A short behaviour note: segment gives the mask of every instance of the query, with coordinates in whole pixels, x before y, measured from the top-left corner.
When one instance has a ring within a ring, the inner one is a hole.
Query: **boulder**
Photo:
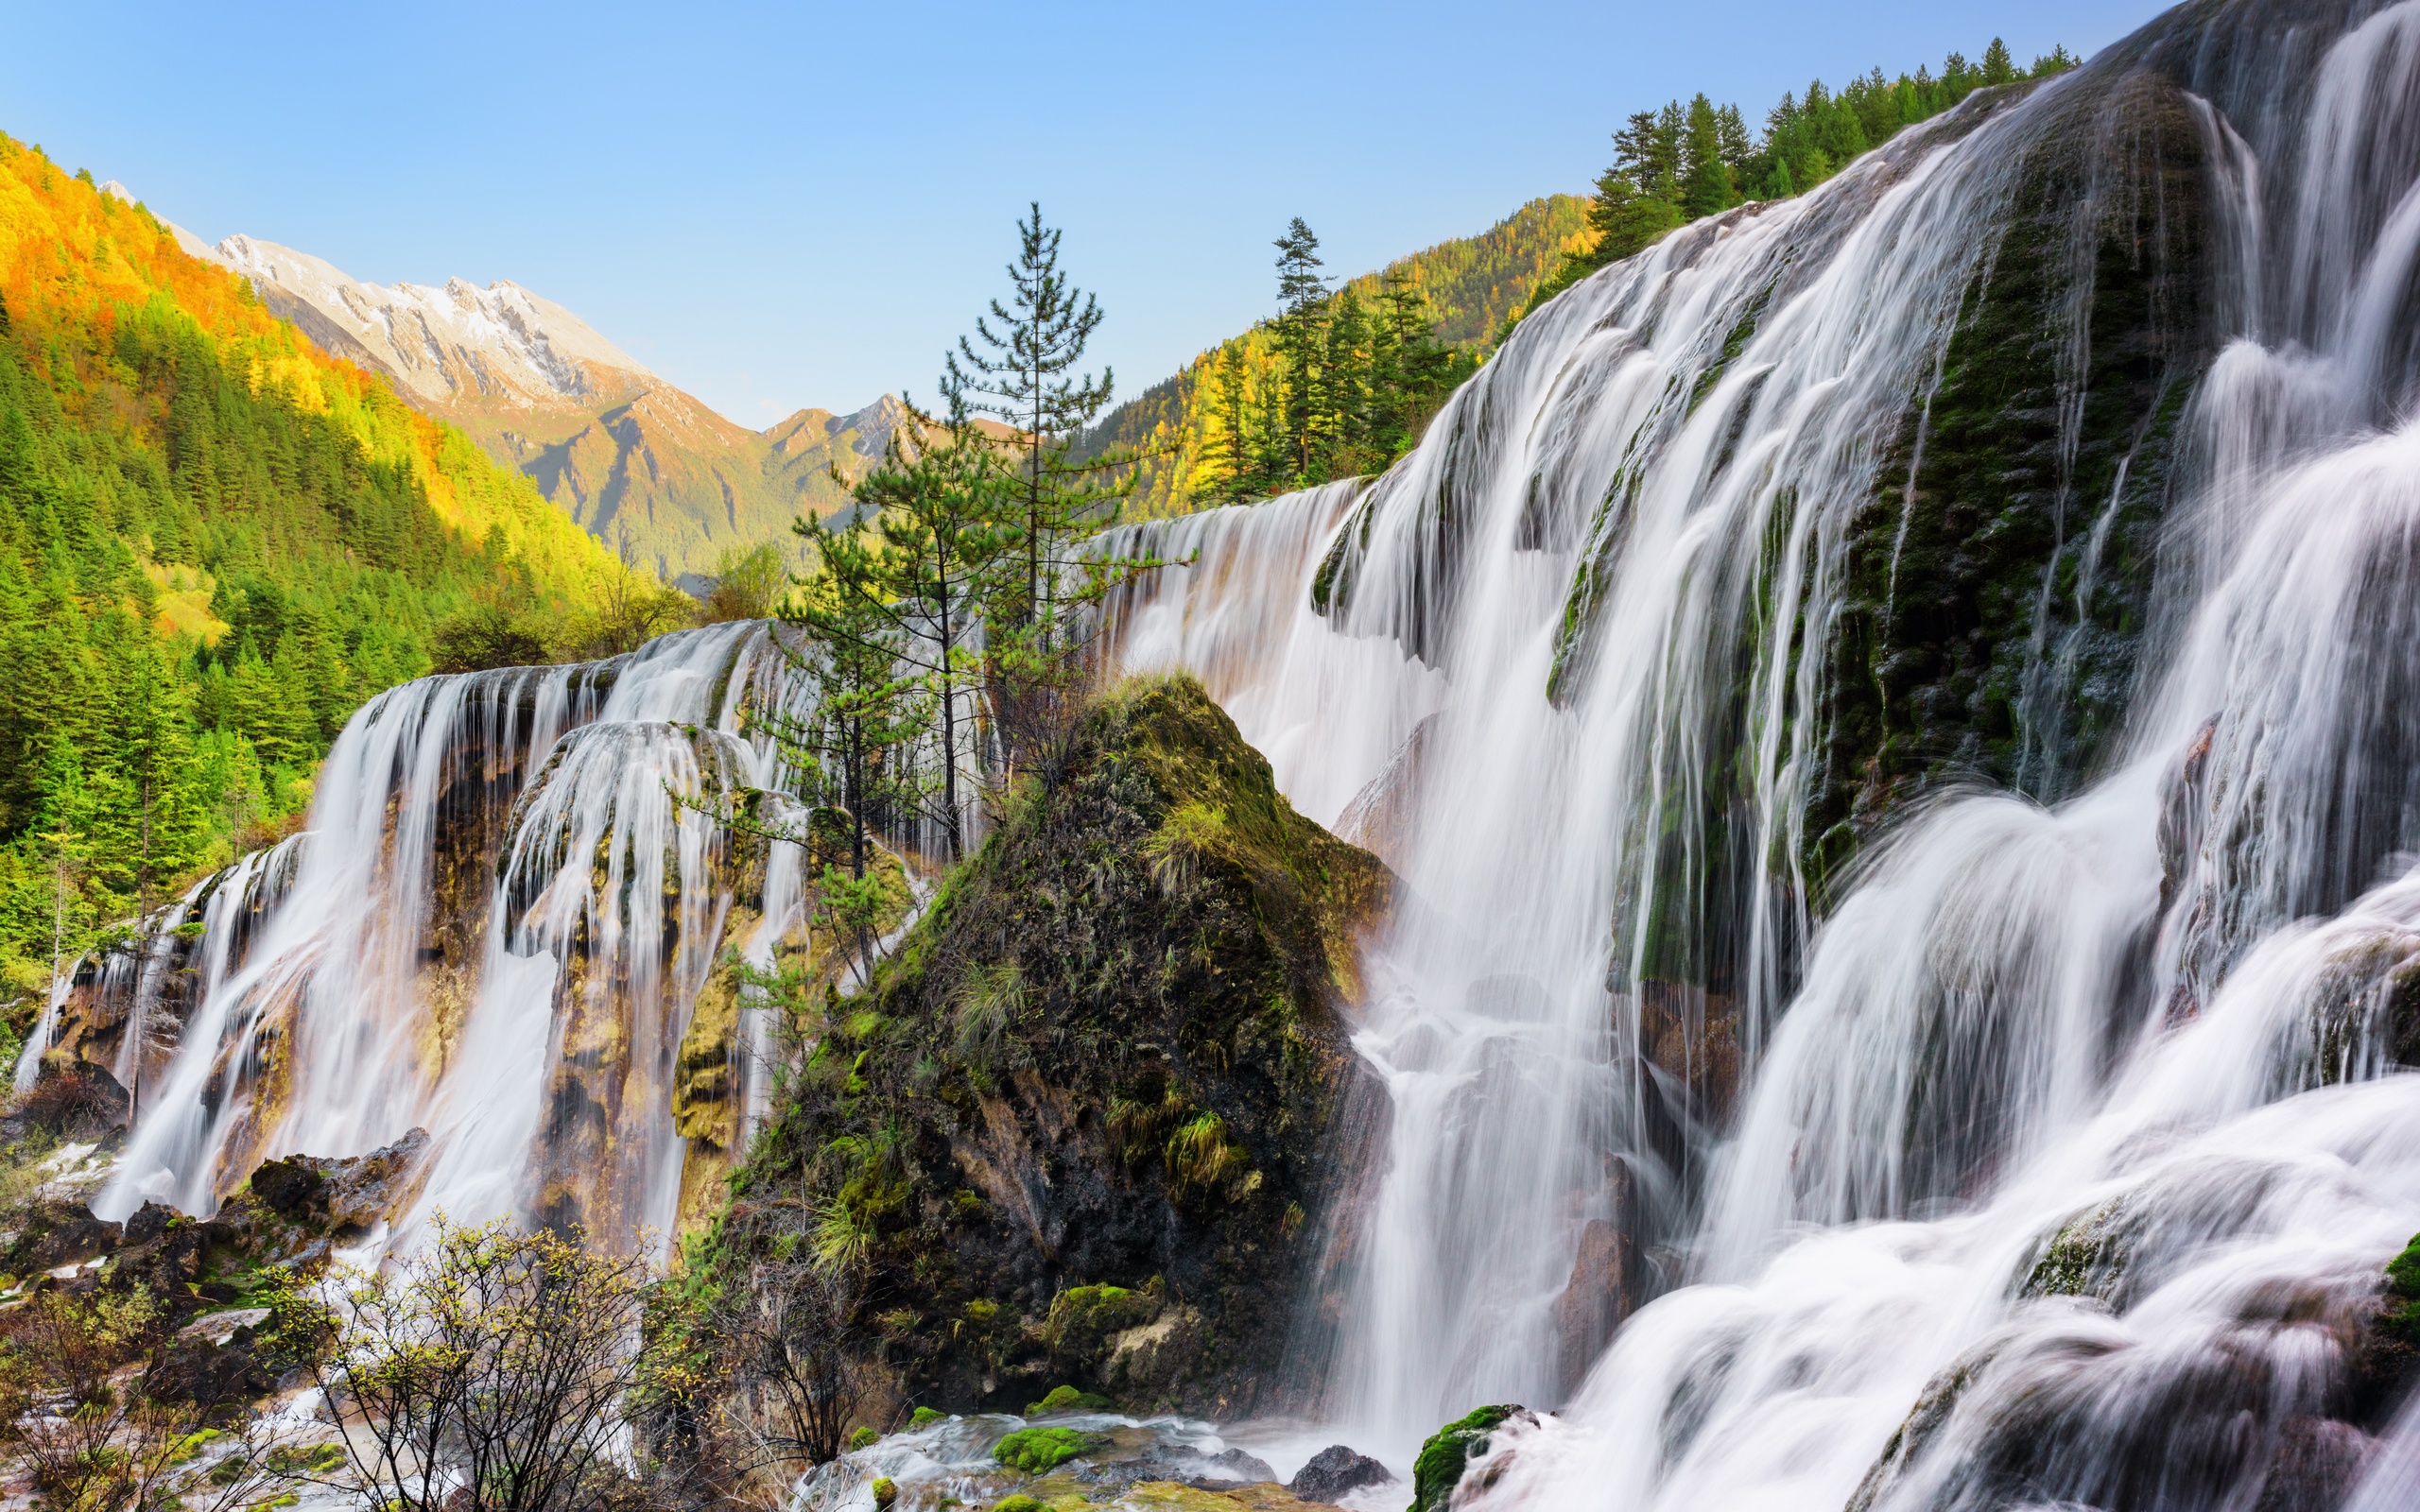
[[[5,1250],[0,1250],[0,1269],[12,1276],[23,1277],[85,1263],[113,1252],[122,1239],[120,1225],[96,1218],[81,1203],[42,1201],[32,1204],[25,1213],[22,1227]]]
[[[15,1115],[26,1125],[43,1130],[64,1140],[84,1141],[102,1139],[126,1125],[130,1096],[107,1067],[53,1050],[41,1060],[36,1083],[20,1103]]]
[[[1341,1444],[1325,1448],[1305,1464],[1287,1485],[1288,1491],[1302,1501],[1333,1503],[1350,1492],[1363,1487],[1392,1483],[1396,1477],[1382,1464]]]
[[[1478,1407],[1431,1435],[1424,1443],[1415,1461],[1413,1497],[1409,1512],[1445,1512],[1472,1462],[1487,1454],[1494,1434],[1509,1421],[1536,1422],[1535,1416],[1517,1404],[1502,1404]]]
[[[864,993],[816,1002],[815,1049],[790,1078],[749,1158],[723,1231],[735,1248],[777,1242],[770,1225],[800,1198],[849,1211],[883,1285],[879,1314],[858,1319],[882,1341],[868,1364],[899,1398],[959,1411],[1018,1411],[1055,1383],[1107,1393],[1131,1411],[1179,1409],[1224,1418],[1286,1408],[1288,1344],[1306,1317],[1357,1152],[1342,1111],[1368,1076],[1337,1009],[1359,994],[1358,937],[1395,890],[1386,866],[1291,810],[1263,760],[1195,679],[1180,677],[1129,679],[1087,708],[1051,770],[1022,788],[980,850],[944,882]]]

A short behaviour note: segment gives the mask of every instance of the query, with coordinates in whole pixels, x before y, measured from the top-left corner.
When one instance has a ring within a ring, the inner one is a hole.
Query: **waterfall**
[[[1105,646],[1123,666],[1196,668],[1304,811],[1385,854],[1407,885],[1393,922],[1373,941],[1355,1043],[1392,1097],[1380,1177],[1359,1222],[1327,1410],[1394,1451],[1480,1401],[1563,1408],[1505,1435],[1489,1506],[2222,1506],[2340,1504],[2368,1467],[2408,1487],[2420,1424],[2363,1417],[2358,1336],[2386,1261],[2420,1228],[2420,1079],[2394,1073],[2405,965],[2420,948],[2420,2],[2190,5],[2054,81],[1984,94],[1869,155],[1812,194],[1688,226],[1537,310],[1384,477],[1133,529],[1121,551],[1193,560],[1117,591]]]
[[[148,1198],[206,1213],[265,1157],[358,1155],[424,1126],[434,1139],[418,1211],[576,1221],[615,1243],[669,1238],[686,1154],[670,1108],[673,1060],[742,893],[759,911],[741,948],[761,966],[804,925],[797,847],[744,843],[684,800],[783,784],[782,753],[751,715],[797,713],[806,690],[767,625],[747,622],[675,633],[605,662],[426,678],[376,696],[348,723],[322,767],[305,831],[243,860],[154,919],[130,957],[104,956],[79,977],[102,1022],[128,1022],[115,1070],[123,1081],[158,1040],[135,1126],[95,1211],[120,1218]],[[740,1100],[762,1110],[764,1010],[750,1004],[738,1038]],[[19,1067],[26,1076],[58,1029],[53,1012]],[[162,977],[183,983],[176,1012],[158,1010]]]

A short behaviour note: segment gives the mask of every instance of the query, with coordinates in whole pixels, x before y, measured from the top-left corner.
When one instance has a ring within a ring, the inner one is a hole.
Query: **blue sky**
[[[739,421],[759,427],[806,404],[845,409],[904,386],[928,395],[941,352],[999,287],[1014,218],[1031,198],[1065,231],[1064,261],[1109,315],[1095,346],[1127,397],[1269,309],[1270,240],[1294,214],[1315,227],[1332,271],[1358,272],[1443,238],[1479,231],[1533,195],[1586,189],[1622,114],[1702,89],[1758,119],[1782,91],[1882,65],[1893,73],[2004,36],[2021,62],[2059,43],[2089,54],[2158,13],[2148,0],[1858,0],[1855,3],[1461,3],[1146,5],[134,6],[83,0],[15,5],[0,63],[0,129],[130,187],[153,209],[213,240],[238,232],[297,247],[373,282],[511,279],[573,309],[640,359]]]

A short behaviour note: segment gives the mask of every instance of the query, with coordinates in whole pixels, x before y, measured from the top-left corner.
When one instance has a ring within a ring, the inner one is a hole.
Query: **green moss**
[[[1046,1512],[1046,1503],[1033,1497],[1020,1493],[1005,1497],[994,1504],[993,1512]]]
[[[1931,784],[1981,778],[2047,800],[2064,797],[2090,769],[2123,717],[2187,404],[2214,350],[2203,303],[2209,244],[2199,129],[2188,102],[2174,88],[2137,77],[2100,94],[2073,92],[2059,125],[2024,151],[2011,205],[1963,299],[1938,379],[1914,396],[1845,541],[1842,599],[1824,670],[1824,757],[1805,824],[1810,871],[1836,872],[1867,825]]]
[[[1025,1416],[1033,1417],[1054,1413],[1106,1410],[1114,1406],[1109,1399],[1098,1394],[1080,1391],[1071,1385],[1062,1384],[1049,1391],[1041,1400],[1029,1404],[1025,1410]]]
[[[1355,1065],[1334,1007],[1357,992],[1358,934],[1382,909],[1392,884],[1384,865],[1292,811],[1264,761],[1193,678],[1130,679],[1092,702],[1054,767],[1013,788],[999,822],[916,922],[865,997],[825,1011],[833,1031],[784,1090],[735,1188],[740,1200],[806,1190],[820,1227],[830,1216],[836,1246],[898,1278],[885,1344],[904,1397],[961,1409],[1023,1406],[1043,1383],[1105,1386],[1114,1335],[1154,1321],[1170,1293],[1213,1299],[1183,1349],[1154,1351],[1149,1388],[1118,1379],[1118,1400],[1157,1406],[1215,1402],[1228,1381],[1272,1366],[1288,1323],[1331,1168],[1328,1134]],[[1069,1282],[1043,1319],[1024,1290],[1036,1271]],[[1036,1238],[1062,1227],[1081,1245],[1045,1256]]]
[[[1063,1464],[1098,1447],[1104,1440],[1098,1435],[1066,1428],[1028,1428],[1009,1434],[994,1447],[994,1458],[1000,1464],[1031,1475],[1044,1475]]]
[[[1408,1512],[1444,1512],[1470,1458],[1485,1452],[1492,1431],[1520,1409],[1517,1405],[1503,1404],[1479,1407],[1437,1431],[1425,1441],[1414,1463],[1413,1498]]]
[[[2053,1296],[2098,1297],[2106,1301],[2121,1278],[2127,1257],[2129,1232],[2118,1202],[2114,1200],[2065,1224],[2050,1239],[2019,1289],[2019,1296],[2031,1297]]]
[[[2389,1302],[2382,1318],[2383,1325],[2391,1333],[2410,1344],[2420,1345],[2420,1235],[2415,1235],[2409,1245],[2386,1268],[2386,1287]]]
[[[889,1477],[877,1477],[872,1482],[871,1488],[876,1508],[886,1509],[891,1506],[896,1500],[897,1488],[894,1481]]]
[[[852,1452],[864,1449],[877,1442],[881,1436],[877,1431],[871,1427],[861,1425],[853,1431],[849,1436],[848,1447]]]
[[[947,1415],[927,1406],[918,1406],[912,1413],[909,1421],[909,1429],[920,1429],[944,1420]]]

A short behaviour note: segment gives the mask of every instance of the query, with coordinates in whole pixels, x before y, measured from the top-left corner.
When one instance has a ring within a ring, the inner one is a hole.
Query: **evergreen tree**
[[[1064,547],[1113,520],[1120,489],[1102,480],[1115,465],[1102,459],[1077,462],[1069,455],[1074,438],[1112,399],[1114,373],[1077,373],[1090,336],[1103,318],[1095,298],[1075,287],[1058,266],[1061,231],[1044,225],[1037,201],[1018,227],[1019,255],[1007,268],[1012,289],[1008,306],[994,299],[975,326],[982,352],[964,335],[945,357],[944,402],[1004,421],[1014,429],[1010,484],[1017,515],[1015,549],[1024,565],[1021,599],[1008,605],[1006,624],[1037,627],[1046,637],[1054,627],[1054,574],[1066,563]]]
[[[975,331],[984,351],[963,336],[946,357],[942,394],[953,412],[997,417],[1014,427],[1002,483],[1001,559],[985,593],[985,667],[989,713],[1008,775],[1036,769],[1050,782],[1080,706],[1083,673],[1080,620],[1114,577],[1135,565],[1082,556],[1078,544],[1115,522],[1123,497],[1132,490],[1134,454],[1115,450],[1077,455],[1081,432],[1111,400],[1115,379],[1106,367],[1098,377],[1079,371],[1089,338],[1103,318],[1095,299],[1076,288],[1059,266],[1060,231],[1044,226],[1037,202],[1019,225],[1019,256],[1008,268],[1012,291],[1007,306],[995,299]]]
[[[1996,36],[1987,47],[1982,59],[1980,72],[1982,84],[1988,87],[2014,82],[2018,76],[2012,58],[2003,41]]]
[[[1000,524],[1001,482],[993,447],[960,404],[939,421],[909,404],[909,421],[894,431],[881,465],[859,481],[853,493],[861,516],[871,519],[880,542],[872,552],[837,541],[829,523],[804,515],[795,528],[811,543],[836,589],[857,599],[849,616],[833,615],[824,600],[811,601],[807,620],[820,636],[862,634],[870,626],[902,675],[921,681],[925,697],[912,706],[929,713],[938,745],[937,820],[950,862],[963,857],[963,826],[958,770],[981,683],[980,663],[975,652],[985,588],[1014,536]]]
[[[1722,134],[1718,112],[1703,92],[1689,102],[1683,157],[1685,164],[1681,204],[1685,218],[1694,219],[1720,213],[1736,202],[1729,166],[1724,162]]]
[[[1300,487],[1319,473],[1330,406],[1325,358],[1325,308],[1329,296],[1315,234],[1299,215],[1276,241],[1279,313],[1271,327],[1277,360],[1276,383],[1282,396],[1278,416],[1280,487]]]
[[[1230,342],[1219,348],[1206,379],[1213,424],[1200,463],[1205,479],[1200,492],[1221,503],[1236,503],[1270,493],[1268,448],[1259,429],[1250,376],[1240,343]]]
[[[815,709],[803,722],[769,714],[759,716],[794,771],[802,772],[812,809],[804,833],[775,830],[776,837],[804,842],[813,862],[819,923],[850,940],[861,971],[870,973],[873,957],[873,929],[883,908],[883,885],[875,864],[873,835],[917,801],[917,776],[905,756],[925,720],[917,679],[903,676],[897,653],[897,622],[883,608],[883,566],[864,537],[855,530],[809,530],[819,561],[793,594],[784,618],[806,631],[800,657],[819,694]]]

